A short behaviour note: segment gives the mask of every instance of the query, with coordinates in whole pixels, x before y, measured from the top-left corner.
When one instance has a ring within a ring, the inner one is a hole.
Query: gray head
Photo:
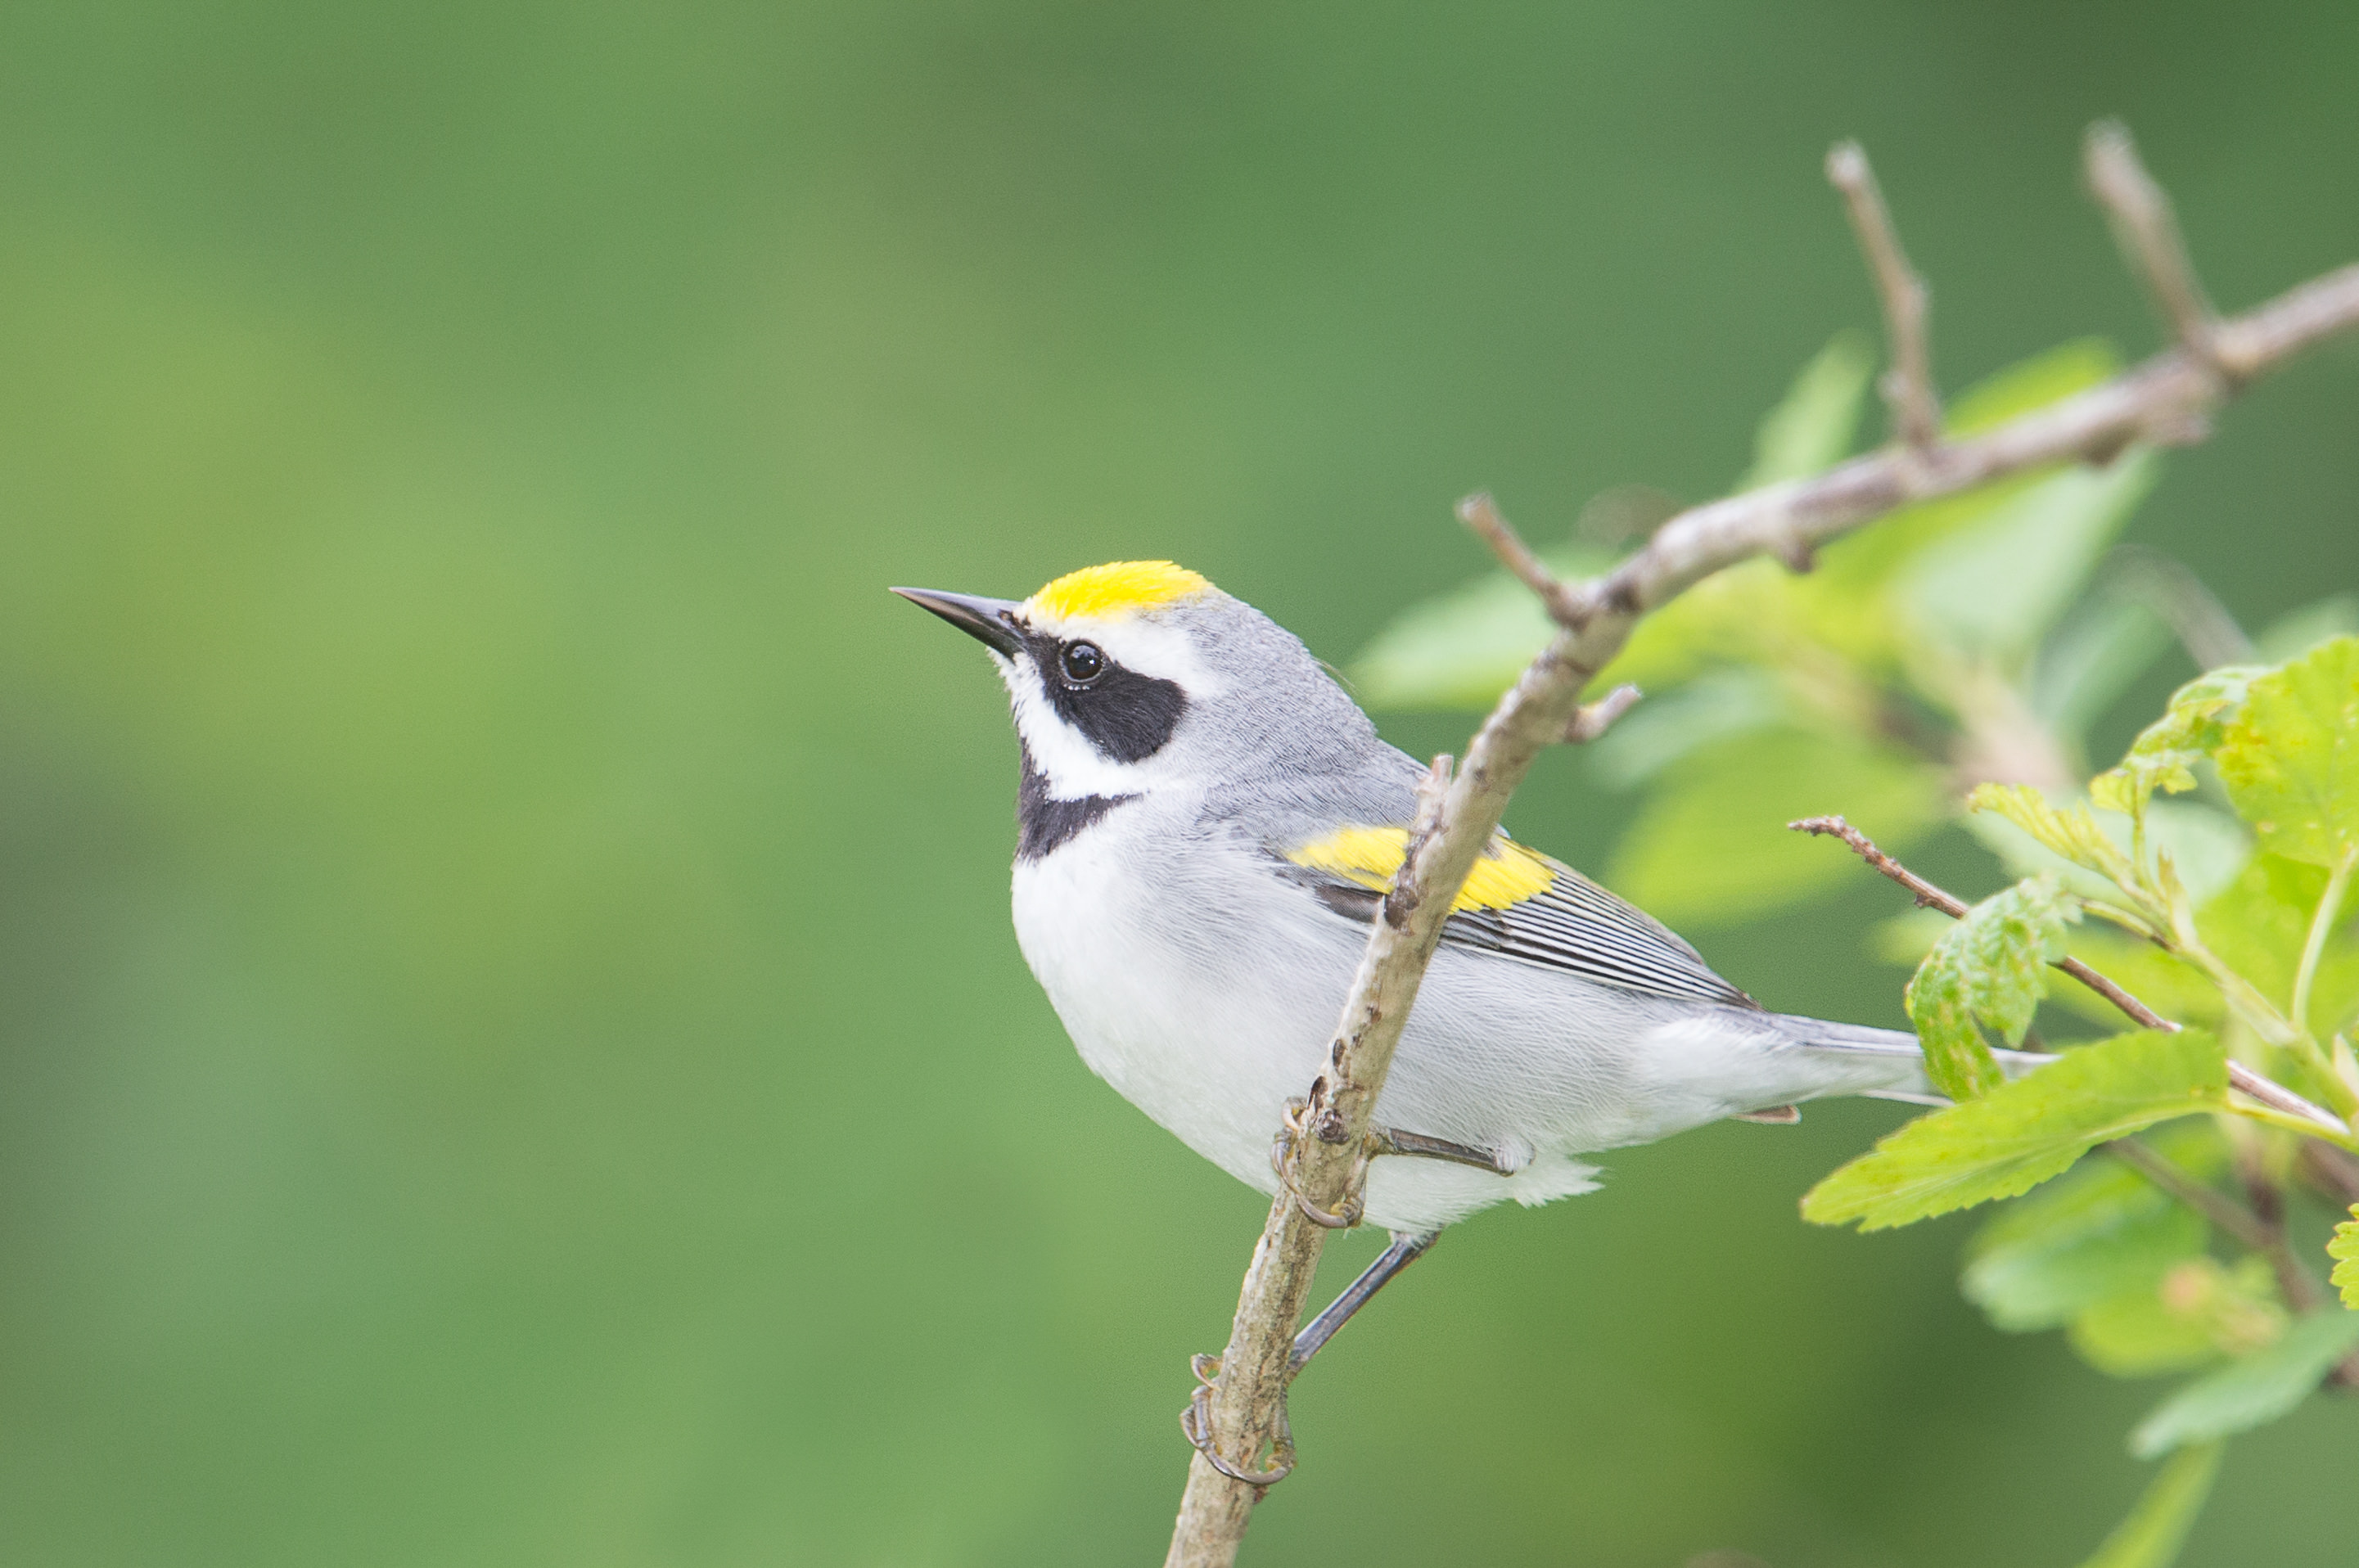
[[[1366,717],[1292,634],[1197,574],[1167,562],[1123,562],[1091,568],[1057,579],[1021,602],[911,589],[893,589],[985,643],[1008,688],[1026,761],[1026,786],[1058,801],[1113,800],[1174,787],[1211,790],[1240,779],[1310,778],[1348,773],[1386,750]]]

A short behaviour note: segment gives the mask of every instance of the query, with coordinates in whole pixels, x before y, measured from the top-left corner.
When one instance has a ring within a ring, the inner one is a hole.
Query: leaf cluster
[[[2059,803],[2027,784],[1981,784],[1968,806],[2008,827],[2012,859],[2032,874],[1977,905],[1932,944],[1906,993],[1933,1077],[1959,1103],[1910,1123],[1824,1180],[1803,1201],[1807,1219],[1879,1229],[1994,1199],[2018,1197],[1975,1238],[1961,1285],[2000,1329],[2062,1329],[2084,1361],[2110,1376],[2197,1371],[2131,1433],[2137,1457],[2178,1454],[2095,1562],[2168,1562],[2227,1438],[2286,1416],[2329,1380],[2359,1372],[2359,1207],[2328,1244],[2340,1305],[2328,1300],[2286,1239],[2279,1187],[2297,1137],[2359,1149],[2359,1087],[2345,1033],[2359,1005],[2359,948],[2343,927],[2346,895],[2359,860],[2359,638],[2341,636],[2279,665],[2214,670],[2188,684],[2083,797]],[[2203,1027],[2137,1031],[2080,1048],[2012,1083],[2003,1079],[1982,1029],[2019,1039],[2081,914],[2113,926],[2116,950],[2146,955],[2146,977]],[[2155,795],[2189,793],[2214,786],[2251,835],[2247,861],[2200,904],[2155,824]],[[2232,1055],[2332,1108],[2303,1118],[2229,1090]],[[2228,1169],[2258,1201],[2249,1209],[2213,1184]],[[2083,1153],[2103,1145],[2120,1162],[2072,1170]],[[2167,1122],[2167,1140],[2129,1141]]]
[[[2002,1330],[2061,1331],[2086,1363],[2110,1376],[2192,1375],[2134,1432],[2134,1453],[2169,1460],[2093,1564],[2167,1564],[2208,1491],[2225,1439],[2293,1410],[2339,1368],[2358,1379],[2359,1211],[2336,1199],[2331,1295],[2285,1238],[2300,1140],[2359,1149],[2359,1065],[2347,1041],[2359,1016],[2359,933],[2346,915],[2359,862],[2359,603],[2328,600],[2249,641],[2185,570],[2113,543],[2160,471],[2158,455],[2134,447],[2105,467],[2052,469],[1912,509],[1828,547],[1805,576],[1765,560],[1711,579],[1645,622],[1600,683],[1637,682],[1650,697],[1585,754],[1601,782],[1644,794],[1608,879],[1655,914],[1683,924],[1746,918],[1811,895],[1854,866],[1781,825],[1836,809],[1897,850],[1955,821],[1991,851],[2010,880],[1947,927],[1925,914],[1886,933],[1919,961],[1904,996],[1933,1082],[1956,1103],[1904,1126],[1814,1187],[1802,1205],[1809,1220],[1880,1230],[1982,1204],[2004,1203],[1971,1244],[1961,1288]],[[1533,596],[1501,573],[1408,611],[1360,655],[1353,678],[1375,706],[1484,706],[1495,698],[1551,633]],[[1823,470],[1852,449],[1872,374],[1864,343],[1842,336],[1812,361],[1762,425],[1741,490]],[[2010,1082],[1993,1047],[2031,1042],[2053,967],[2070,955],[2125,985],[2171,1025],[2127,1032],[2113,1002],[2074,983],[2053,1000],[2111,1034]],[[2071,395],[2116,368],[2105,345],[2082,341],[2016,366],[1952,403],[1950,427],[1967,431]],[[2199,668],[2112,768],[2092,769],[2090,728],[2182,639]],[[2231,1089],[2231,1062],[2289,1086],[2328,1111],[2295,1116]],[[1609,567],[1619,541],[1592,535],[1547,554],[1569,576]]]

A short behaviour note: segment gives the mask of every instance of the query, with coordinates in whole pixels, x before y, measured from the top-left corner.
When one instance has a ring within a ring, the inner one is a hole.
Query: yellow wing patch
[[[1106,619],[1150,608],[1209,589],[1208,579],[1169,561],[1132,561],[1110,563],[1077,570],[1049,582],[1034,594],[1028,603],[1060,618]]]
[[[1408,830],[1398,827],[1348,827],[1295,849],[1286,858],[1299,866],[1337,875],[1372,891],[1386,892],[1407,853]],[[1546,858],[1509,839],[1498,838],[1477,861],[1452,906],[1454,913],[1506,908],[1544,893],[1553,885],[1556,871]]]

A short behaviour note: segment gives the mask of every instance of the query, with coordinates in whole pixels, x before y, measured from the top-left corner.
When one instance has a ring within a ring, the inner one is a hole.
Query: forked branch
[[[2137,441],[2192,439],[2205,431],[2209,413],[2234,390],[2327,337],[2359,325],[2359,264],[2304,285],[2245,315],[2212,323],[2200,348],[2186,341],[2104,384],[1964,439],[1930,439],[1901,442],[1829,470],[1694,507],[1664,523],[1647,546],[1600,579],[1559,585],[1488,507],[1473,505],[1469,518],[1509,567],[1540,593],[1560,630],[1490,714],[1454,773],[1441,762],[1428,779],[1412,842],[1372,930],[1322,1075],[1312,1087],[1288,1167],[1293,1188],[1278,1193],[1245,1278],[1231,1337],[1206,1400],[1205,1447],[1194,1455],[1167,1564],[1207,1568],[1232,1563],[1262,1487],[1235,1477],[1268,1474],[1267,1457],[1281,1431],[1288,1352],[1328,1228],[1317,1219],[1352,1212],[1373,1108],[1451,906],[1517,787],[1542,750],[1597,726],[1577,722],[1582,691],[1622,649],[1640,618],[1705,577],[1763,553],[1805,562],[1815,546],[1907,504],[1959,492],[1996,479],[2064,462],[2106,463]],[[1903,421],[1903,435],[1925,423],[1921,407]]]

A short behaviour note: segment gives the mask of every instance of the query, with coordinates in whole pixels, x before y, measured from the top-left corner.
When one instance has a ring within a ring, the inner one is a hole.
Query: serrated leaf
[[[1788,730],[1764,731],[1705,749],[1668,770],[1616,846],[1608,881],[1652,914],[1678,925],[1734,922],[1778,906],[1857,874],[1848,859],[1784,827],[1797,817],[1841,809],[1890,848],[1912,842],[1942,817],[1942,779],[1935,770],[1894,749]]]
[[[2331,1283],[2337,1288],[2346,1307],[2359,1312],[2359,1204],[2354,1204],[2350,1210],[2351,1217],[2337,1226],[2326,1248],[2327,1254],[2336,1261],[2330,1277]]]
[[[1942,1092],[1960,1101],[1979,1098],[2006,1080],[1977,1023],[1997,1030],[2010,1045],[2019,1044],[2046,992],[2047,965],[2064,955],[2065,926],[2080,918],[2079,903],[2062,892],[2054,877],[2041,876],[2026,880],[1977,903],[1936,943],[1904,991],[1905,1003],[1922,1044],[1929,1075]]]
[[[1817,1224],[1857,1223],[1863,1231],[1896,1227],[1994,1199],[2017,1195],[2066,1170],[2093,1145],[2173,1118],[2217,1108],[2225,1103],[2226,1065],[2217,1040],[2191,1029],[2175,1033],[2142,1031],[2068,1053],[2056,1063],[2004,1085],[1983,1097],[1919,1119],[1880,1141],[1874,1150],[1820,1182],[1802,1201],[1803,1217]]]
[[[2234,1434],[2270,1422],[2290,1412],[2316,1390],[2326,1373],[2359,1343],[2359,1314],[2326,1310],[2299,1320],[2276,1344],[2189,1383],[2157,1408],[2131,1434],[2130,1450],[2139,1458],[2153,1458],[2181,1445]]]
[[[2224,810],[2192,801],[2154,803],[2146,808],[2147,838],[2152,849],[2170,856],[2191,901],[2202,903],[2231,885],[2253,857],[2252,838],[2241,821]],[[1976,811],[1962,818],[1962,826],[1998,860],[2006,871],[2018,878],[2048,872],[2058,876],[2066,890],[2086,899],[2118,901],[2121,895],[2113,878],[2080,867],[2049,849],[2008,818],[1991,811]],[[2126,863],[2133,841],[2131,819],[2111,809],[2089,814],[2092,821]]]
[[[2203,1249],[2208,1233],[2204,1220],[2120,1161],[2092,1161],[2010,1206],[1976,1233],[1961,1280],[1961,1292],[2005,1332],[2024,1332],[2061,1326],[2103,1302],[2134,1292],[2151,1293],[2171,1265]]]
[[[2265,850],[2329,868],[2359,857],[2359,637],[2341,637],[2324,643],[2301,658],[2254,678],[2220,741],[2214,760],[2239,813],[2254,825]]]
[[[2220,1442],[2190,1445],[2174,1454],[2149,1483],[2129,1513],[2081,1568],[2167,1568],[2174,1562],[2213,1484],[2225,1445]]]
[[[2103,828],[2084,802],[2059,810],[2031,785],[1984,784],[1974,787],[1966,803],[1970,812],[1990,812],[2017,826],[2053,854],[2124,889],[2136,885],[2136,872],[2129,859]]]
[[[2164,715],[2141,731],[2118,765],[2091,781],[2091,798],[2105,808],[2135,815],[2157,789],[2177,794],[2195,787],[2194,763],[2212,754],[2223,741],[2228,723],[2241,707],[2251,681],[2264,672],[2259,666],[2216,667],[2180,687],[2167,703]]]
[[[1755,461],[1734,488],[1737,492],[1819,472],[1844,458],[1853,448],[1864,397],[1874,373],[1875,353],[1864,334],[1848,330],[1839,333],[1802,368],[1779,404],[1764,419],[1756,431]]]

